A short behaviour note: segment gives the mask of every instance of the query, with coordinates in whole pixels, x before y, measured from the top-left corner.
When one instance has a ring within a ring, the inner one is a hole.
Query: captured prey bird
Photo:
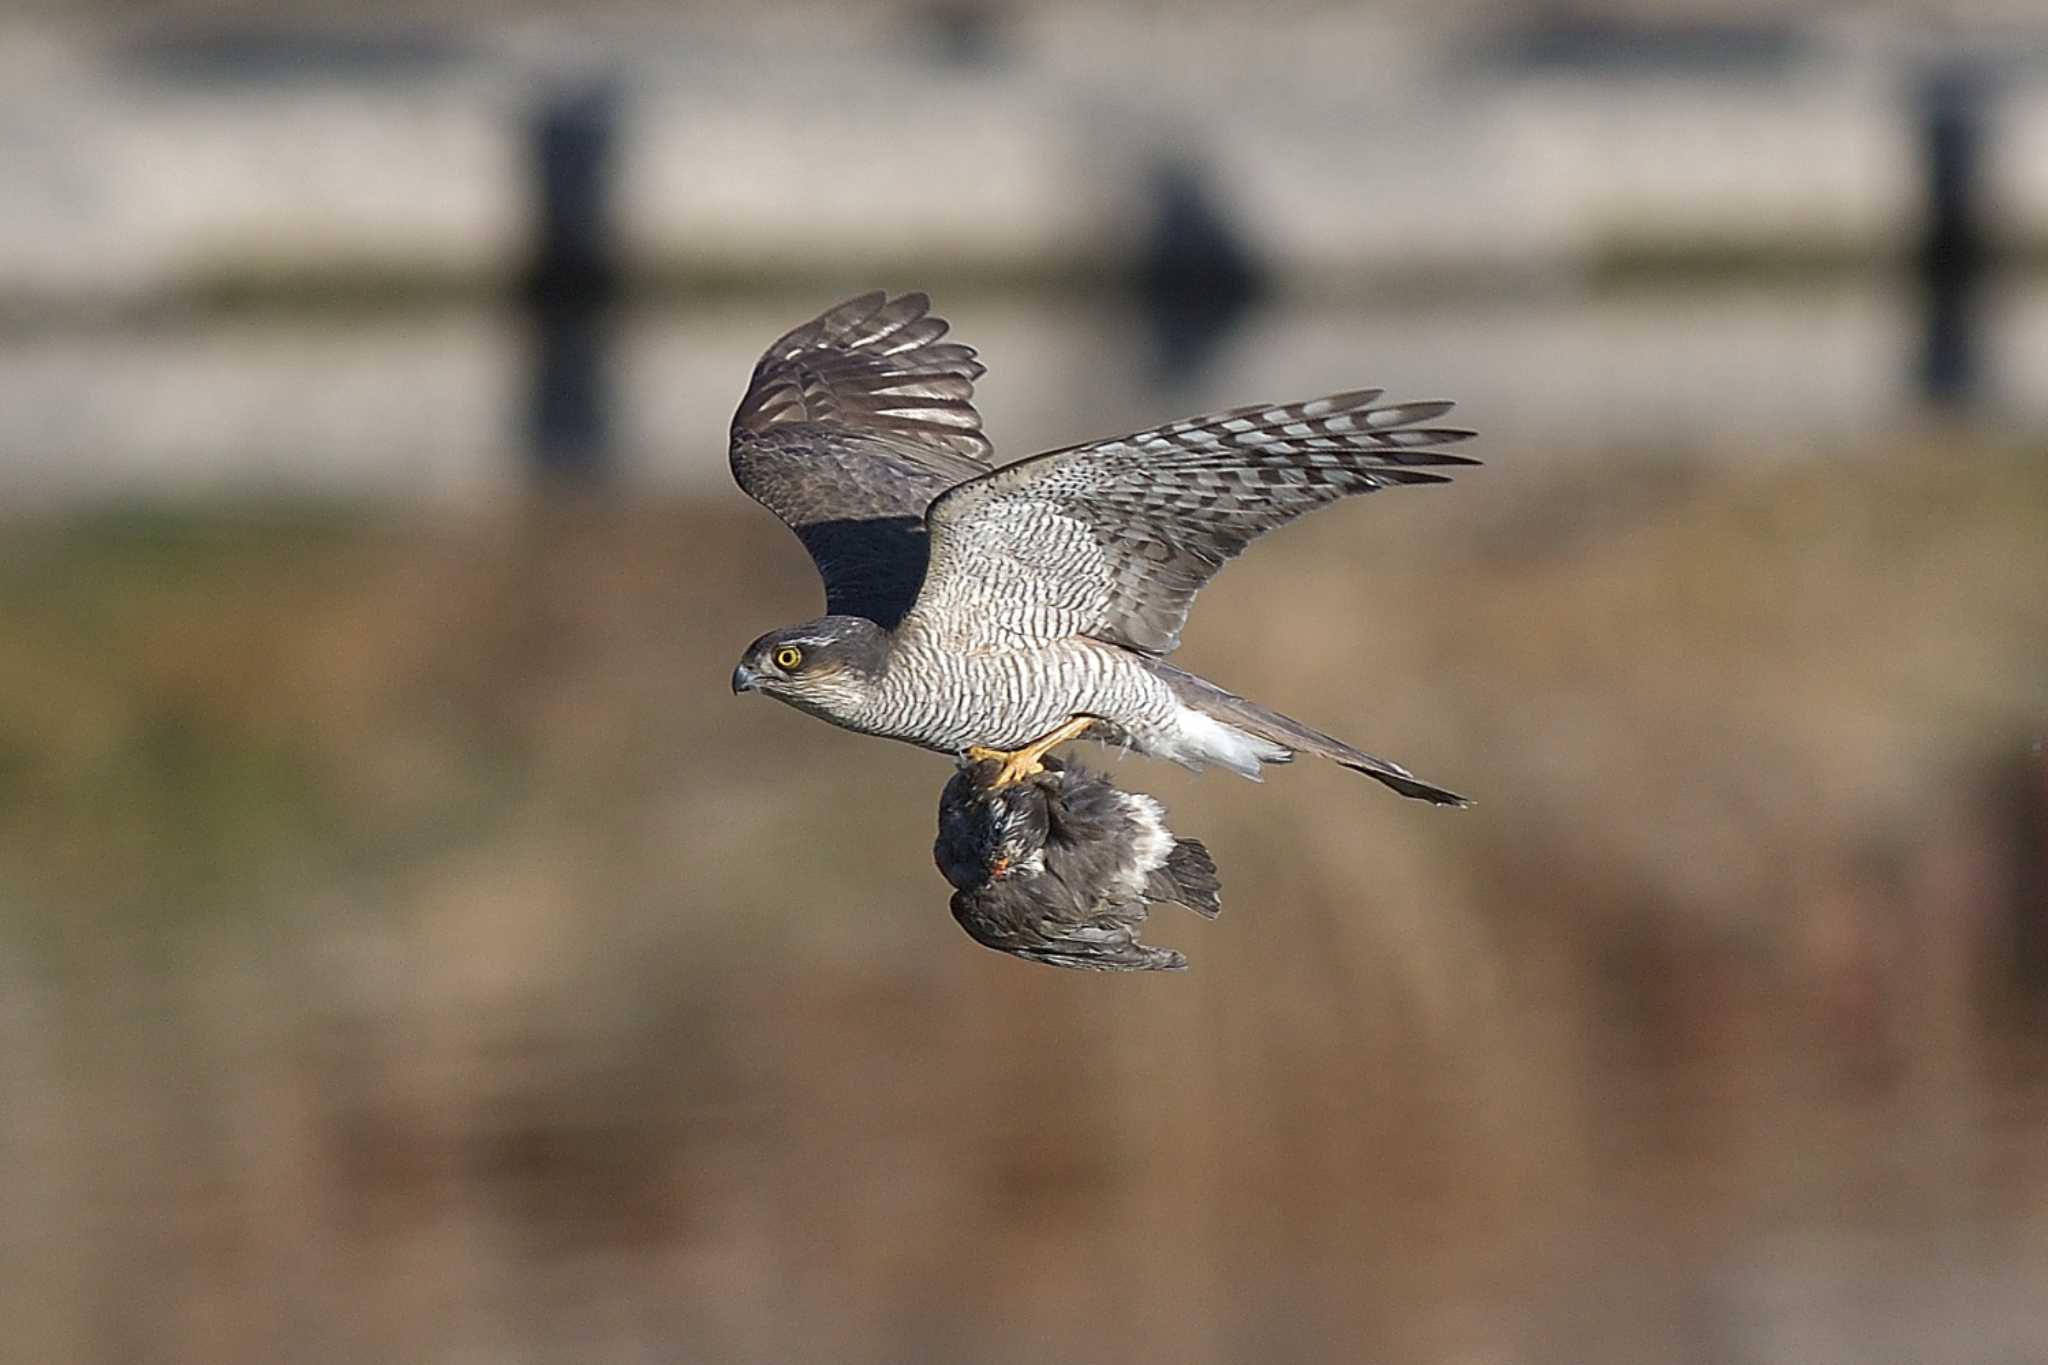
[[[1148,902],[1178,902],[1210,919],[1220,910],[1220,885],[1212,858],[1200,842],[1175,838],[1156,799],[1119,790],[1098,774],[1045,757],[1037,774],[1004,784],[1000,758],[964,759],[941,795],[934,855],[941,872],[956,889],[950,904],[956,921],[980,944],[1023,958],[1064,967],[1106,971],[1185,969],[1183,954],[1138,940]]]
[[[1197,769],[1214,764],[1250,777],[1299,753],[1321,755],[1423,801],[1464,805],[1464,799],[1375,756],[1167,663],[1198,591],[1257,536],[1347,495],[1448,480],[1444,469],[1478,462],[1443,450],[1472,433],[1435,424],[1452,406],[1445,402],[1380,403],[1380,390],[1358,390],[1296,403],[1250,406],[1050,451],[996,468],[971,395],[985,369],[916,292],[889,299],[878,291],[845,302],[775,341],[759,361],[731,425],[730,465],[740,486],[797,532],[824,580],[827,615],[760,636],[733,671],[734,692],[760,691],[847,729],[957,754],[1002,756],[1005,783],[1029,777],[1049,747],[1083,736]]]

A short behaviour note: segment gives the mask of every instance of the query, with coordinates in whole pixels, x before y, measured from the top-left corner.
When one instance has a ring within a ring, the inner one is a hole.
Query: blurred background
[[[2048,24],[2023,0],[1885,7],[1763,0],[1192,4],[961,0],[501,6],[18,0],[0,13],[0,1307],[10,1362],[875,1361],[2013,1362],[2048,1359]],[[1138,979],[1063,973],[986,953],[954,927],[928,851],[945,760],[728,695],[730,665],[756,633],[815,613],[817,584],[795,541],[729,484],[723,431],[760,348],[842,296],[921,287],[990,365],[980,403],[1005,457],[1219,407],[1365,385],[1457,401],[1487,463],[1450,486],[1352,501],[1261,545],[1203,597],[1183,662],[1478,798],[1463,814],[1407,804],[1339,769],[1300,764],[1258,787],[1132,759],[1111,768],[1217,854],[1227,913],[1152,921],[1194,970]]]

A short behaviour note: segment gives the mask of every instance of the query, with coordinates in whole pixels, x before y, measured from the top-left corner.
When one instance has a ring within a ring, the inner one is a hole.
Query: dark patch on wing
[[[730,464],[739,486],[790,526],[809,550],[825,583],[828,612],[866,616],[889,629],[902,619],[922,582],[927,556],[922,514],[939,492],[988,471],[989,444],[972,401],[973,382],[984,371],[970,346],[941,340],[948,329],[920,292],[891,299],[876,291],[845,302],[780,338],[764,352],[732,422]]]

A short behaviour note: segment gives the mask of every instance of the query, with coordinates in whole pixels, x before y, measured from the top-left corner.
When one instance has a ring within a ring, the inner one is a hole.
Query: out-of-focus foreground
[[[1557,472],[1524,450],[1446,490],[1389,494],[1313,519],[1233,569],[1204,603],[1187,651],[1196,666],[1474,791],[1470,813],[1402,804],[1346,772],[1300,765],[1263,786],[1123,764],[1214,849],[1227,879],[1223,919],[1155,922],[1197,965],[1175,980],[1102,979],[1027,966],[977,949],[952,925],[927,850],[943,761],[724,694],[731,654],[759,627],[805,609],[807,567],[750,508],[594,498],[388,523],[325,511],[101,514],[15,534],[0,562],[0,830],[6,975],[0,1034],[6,1318],[24,1359],[1228,1359],[1354,1355],[1558,1360],[2027,1358],[2048,1342],[2048,1101],[2044,903],[2048,475],[2032,454],[1921,430],[1877,451],[1787,450],[1748,468],[1617,458]]]
[[[1715,2],[1681,23],[1651,4],[1201,7],[1169,25],[1152,5],[748,4],[666,16],[595,0],[570,23],[435,4],[401,26],[280,24],[263,4],[201,0],[158,22],[109,5],[26,6],[0,25],[0,632],[0,1356],[31,1362],[1152,1361],[1828,1362],[2048,1360],[2048,303],[2039,20],[1970,0],[1938,31],[1865,11]],[[1153,980],[1068,974],[987,953],[954,926],[929,851],[946,762],[727,692],[745,642],[817,610],[817,582],[794,541],[728,484],[723,427],[760,347],[839,296],[922,287],[991,366],[977,397],[1004,458],[1231,404],[1383,383],[1397,399],[1456,398],[1486,467],[1328,510],[1258,546],[1202,596],[1186,665],[1474,796],[1472,811],[1430,810],[1312,762],[1252,784],[1130,759],[1110,769],[1215,853],[1226,891],[1216,923],[1162,908],[1147,937],[1188,951],[1192,972]]]

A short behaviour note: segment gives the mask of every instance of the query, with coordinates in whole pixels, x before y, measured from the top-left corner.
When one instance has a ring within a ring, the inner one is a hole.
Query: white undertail
[[[1184,704],[1176,712],[1174,730],[1165,746],[1154,751],[1158,756],[1197,769],[1211,765],[1222,766],[1257,782],[1263,764],[1288,762],[1293,752],[1285,746],[1255,736]]]
[[[1129,860],[1119,871],[1113,894],[1116,899],[1126,901],[1143,897],[1150,874],[1167,864],[1177,841],[1167,825],[1165,808],[1156,800],[1143,794],[1114,791],[1114,796],[1136,826]]]

